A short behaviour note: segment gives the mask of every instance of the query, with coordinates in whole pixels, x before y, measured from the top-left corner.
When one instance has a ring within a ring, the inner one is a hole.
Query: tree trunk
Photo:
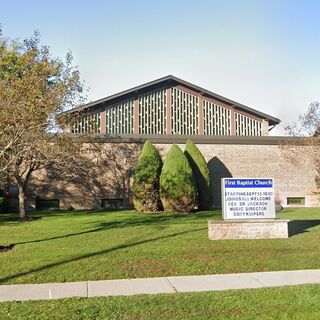
[[[18,185],[19,193],[19,215],[21,220],[25,219],[26,215],[25,197],[25,191],[23,186],[22,185]]]

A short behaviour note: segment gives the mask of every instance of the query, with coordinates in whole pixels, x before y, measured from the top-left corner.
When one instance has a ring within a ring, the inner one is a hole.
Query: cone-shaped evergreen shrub
[[[166,159],[163,166],[160,178],[160,195],[163,206],[166,211],[181,212],[189,212],[197,208],[197,189],[191,166],[190,165],[186,157],[179,147],[174,144],[167,155]]]
[[[153,212],[161,210],[162,208],[159,192],[159,181],[162,165],[162,161],[156,148],[152,145],[150,141],[146,141],[144,145],[136,167],[134,172],[133,193],[133,198],[134,206],[137,211],[144,212]]]
[[[198,201],[200,210],[206,210],[211,209],[211,185],[209,171],[207,164],[202,154],[196,145],[190,140],[188,140],[185,149],[185,154],[191,166],[196,181],[198,193]]]

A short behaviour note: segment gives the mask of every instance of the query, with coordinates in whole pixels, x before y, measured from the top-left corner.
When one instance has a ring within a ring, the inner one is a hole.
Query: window
[[[248,117],[236,112],[235,113],[235,123],[236,135],[243,136],[262,136],[262,122]]]
[[[96,113],[90,113],[83,115],[78,119],[76,119],[73,123],[71,127],[71,133],[100,133],[100,120],[101,122],[100,116],[100,112]]]
[[[291,205],[294,206],[298,205],[300,206],[305,205],[305,198],[303,197],[288,197],[287,200],[287,205]]]
[[[36,209],[39,210],[56,210],[60,208],[60,203],[59,199],[42,199],[38,198],[36,201]]]
[[[139,123],[139,134],[166,134],[167,110],[167,99],[166,88],[161,88],[161,89],[151,92],[139,96],[138,100],[139,102],[139,115],[138,119]]]
[[[123,209],[125,207],[124,204],[124,199],[120,198],[118,199],[102,199],[101,202],[101,207],[104,209],[116,210],[117,209]]]
[[[113,105],[106,107],[105,112],[106,110],[106,134],[133,134],[134,118],[134,99],[129,99]]]
[[[231,111],[228,109],[215,104],[205,100],[203,100],[203,104],[204,126],[204,133],[207,135],[231,135]]]
[[[199,98],[196,96],[185,92],[174,87],[172,91],[171,104],[171,120],[172,134],[193,135],[199,134]]]

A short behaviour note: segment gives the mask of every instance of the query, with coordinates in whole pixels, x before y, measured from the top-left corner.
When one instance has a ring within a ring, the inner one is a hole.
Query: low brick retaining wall
[[[214,221],[208,221],[208,233],[209,239],[213,240],[234,239],[258,239],[281,238],[288,238],[288,224],[289,220],[268,220],[265,219],[261,220],[252,220]]]

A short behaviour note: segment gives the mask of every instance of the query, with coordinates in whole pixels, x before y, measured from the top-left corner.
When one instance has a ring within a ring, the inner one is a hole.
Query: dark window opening
[[[119,209],[123,209],[125,207],[124,204],[124,199],[120,198],[116,199],[102,199],[101,202],[101,207],[104,209],[114,210]]]
[[[58,199],[37,199],[36,202],[36,209],[39,210],[56,210],[60,208],[60,200]]]
[[[287,200],[287,205],[305,205],[305,198],[303,197],[288,197]]]

